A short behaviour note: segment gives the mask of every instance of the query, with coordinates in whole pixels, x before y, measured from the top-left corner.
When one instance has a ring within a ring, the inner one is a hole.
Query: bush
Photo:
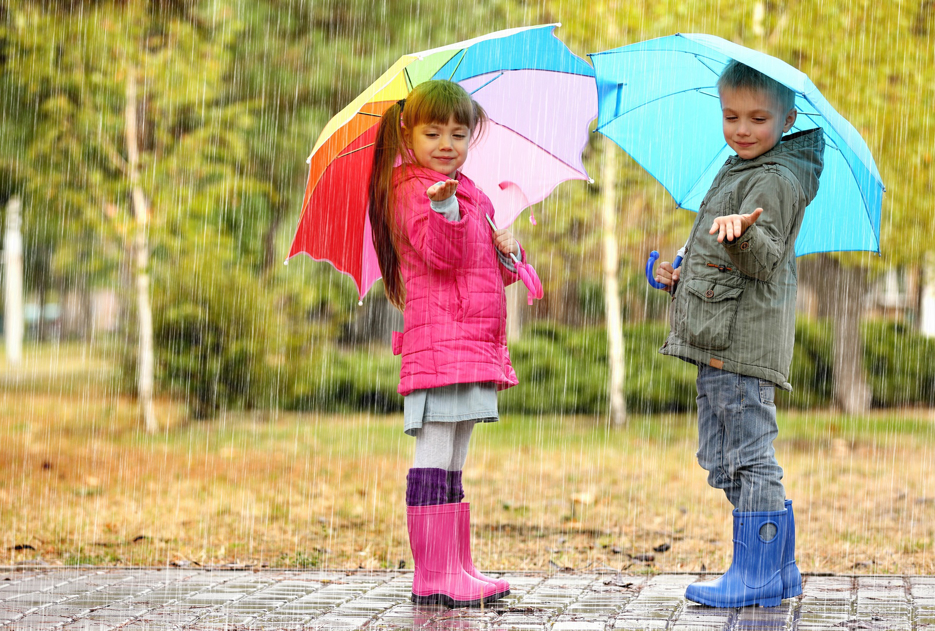
[[[520,339],[511,344],[511,357],[521,385],[501,393],[501,409],[506,412],[530,413],[607,414],[609,397],[608,386],[609,374],[606,331],[601,326],[575,329],[547,323],[536,323],[529,327]],[[695,396],[694,381],[695,369],[689,364],[661,356],[657,353],[665,338],[668,327],[663,323],[647,322],[627,326],[624,330],[625,374],[625,395],[629,412],[638,413],[670,412],[691,409]]]
[[[869,321],[862,324],[865,372],[872,394],[872,406],[877,407],[889,407],[909,405],[935,405],[935,339],[923,337],[906,324],[884,321]],[[795,390],[790,396],[781,398],[791,408],[828,407],[833,402],[833,329],[830,321],[809,321],[800,319],[796,326],[796,345],[790,378]]]
[[[925,338],[903,323],[875,321],[864,324],[863,329],[865,348],[865,370],[872,389],[873,405],[877,407],[890,407],[908,405],[935,405],[935,338]]]
[[[535,322],[525,329],[520,339],[510,343],[510,355],[521,385],[502,392],[499,399],[501,412],[520,414],[607,414],[608,403],[607,335],[602,327],[574,328],[547,322]],[[397,394],[399,358],[392,355],[388,347],[377,344],[365,347],[339,347],[332,344],[319,346],[313,355],[293,366],[281,386],[280,407],[296,410],[401,412],[403,399]],[[935,342],[919,336],[903,325],[872,321],[863,327],[868,376],[875,406],[935,404]],[[695,368],[689,363],[657,353],[669,330],[665,322],[649,321],[625,326],[625,394],[628,412],[638,414],[695,411]],[[832,402],[832,332],[830,322],[799,319],[796,325],[796,344],[790,377],[794,392],[780,392],[776,403],[783,408],[828,407]]]
[[[195,418],[207,418],[223,407],[253,408],[265,396],[273,373],[266,364],[267,349],[272,333],[269,326],[271,315],[269,300],[263,286],[254,276],[240,272],[236,267],[205,257],[181,267],[192,272],[168,276],[159,280],[153,301],[154,339],[156,350],[156,367],[161,389],[187,401],[191,415]]]
[[[830,323],[808,320],[800,318],[796,320],[795,345],[789,379],[793,387],[792,394],[777,390],[777,404],[781,407],[804,409],[815,407],[826,407],[831,404],[833,392],[832,367],[832,348],[833,334]]]
[[[377,413],[401,412],[403,408],[403,399],[398,393],[400,358],[393,356],[388,346],[346,348],[332,345],[318,347],[312,356],[294,365],[288,373],[288,377],[282,385],[280,407],[287,410],[341,412],[366,410]]]

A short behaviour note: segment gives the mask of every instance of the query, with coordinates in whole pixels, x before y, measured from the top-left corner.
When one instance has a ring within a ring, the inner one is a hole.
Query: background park
[[[556,33],[578,56],[680,31],[710,33],[777,56],[802,70],[867,141],[886,184],[880,253],[815,254],[799,259],[800,285],[792,394],[780,394],[778,454],[798,518],[798,562],[803,572],[935,574],[935,91],[935,3],[930,0],[652,1],[573,3],[566,0],[452,2],[325,0],[106,2],[0,0],[0,218],[6,231],[20,215],[25,329],[20,356],[6,343],[0,369],[0,564],[31,564],[393,569],[412,566],[402,505],[414,441],[402,433],[397,358],[390,353],[389,335],[401,323],[376,284],[359,305],[356,286],[326,263],[299,256],[282,266],[300,215],[310,149],[325,123],[402,55],[514,26],[562,22]],[[593,133],[583,158],[595,182],[567,182],[513,225],[545,284],[545,299],[527,307],[524,290],[510,289],[510,348],[521,385],[500,395],[502,422],[477,429],[465,471],[465,487],[475,515],[475,557],[487,567],[520,570],[596,569],[661,572],[725,569],[731,556],[729,506],[695,462],[694,372],[687,364],[656,354],[666,335],[667,296],[648,287],[641,271],[648,251],[675,252],[693,221],[654,180],[602,136]],[[617,303],[624,350],[619,359],[608,352],[608,306]],[[614,211],[609,224],[600,211],[610,198]],[[613,375],[622,376],[621,398],[614,398]],[[608,268],[608,247],[619,256]]]

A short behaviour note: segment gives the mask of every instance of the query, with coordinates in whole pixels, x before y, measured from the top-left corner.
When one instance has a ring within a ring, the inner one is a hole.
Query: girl
[[[508,355],[505,330],[506,308],[504,286],[518,280],[510,253],[525,261],[525,254],[508,230],[492,230],[487,218],[495,215],[490,199],[460,172],[472,143],[487,121],[486,114],[462,87],[450,81],[429,81],[416,86],[409,95],[385,111],[377,133],[369,190],[371,229],[388,299],[404,313],[404,331],[393,335],[393,353],[402,355],[398,392],[404,396],[405,433],[416,437],[415,461],[407,476],[407,524],[415,567],[412,596],[415,603],[440,603],[452,607],[477,606],[509,594],[509,583],[486,577],[475,569],[471,556],[469,504],[463,502],[462,476],[469,440],[475,423],[498,421],[496,392],[518,383]]]

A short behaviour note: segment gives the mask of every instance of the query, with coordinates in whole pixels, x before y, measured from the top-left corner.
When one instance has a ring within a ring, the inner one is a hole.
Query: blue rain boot
[[[781,576],[785,540],[787,510],[778,511],[741,513],[733,510],[734,525],[733,548],[733,558],[731,566],[724,575],[712,581],[690,584],[686,591],[685,598],[705,605],[722,608],[734,608],[755,605],[774,607],[780,604],[783,591]],[[766,542],[760,534],[761,528],[771,523],[776,529],[775,536]]]
[[[785,526],[786,531],[781,576],[783,585],[782,598],[786,599],[802,595],[802,584],[801,575],[795,560],[795,524],[792,506],[792,501],[787,499],[784,504],[787,511]]]

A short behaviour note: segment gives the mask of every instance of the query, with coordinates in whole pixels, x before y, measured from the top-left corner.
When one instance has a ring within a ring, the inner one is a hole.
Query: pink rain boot
[[[471,549],[470,504],[465,502],[459,504],[460,508],[460,513],[458,521],[458,533],[460,541],[460,553],[461,565],[465,572],[474,578],[494,585],[497,591],[496,598],[500,598],[510,594],[510,585],[506,580],[487,577],[477,570],[473,563]]]
[[[441,604],[452,608],[480,606],[501,596],[495,585],[472,577],[465,572],[461,565],[458,521],[461,511],[459,504],[441,504],[429,506],[407,506],[407,522],[411,549],[415,565],[412,592],[412,601],[417,604]]]

